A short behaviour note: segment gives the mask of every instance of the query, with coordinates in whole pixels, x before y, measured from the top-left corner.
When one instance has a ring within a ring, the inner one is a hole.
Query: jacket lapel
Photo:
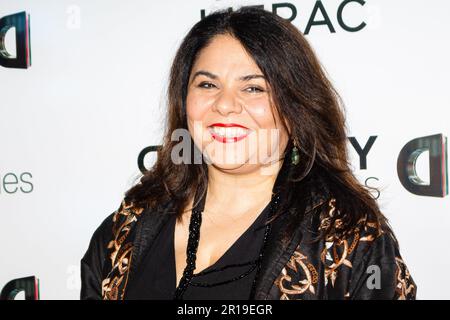
[[[142,214],[136,225],[136,230],[133,247],[132,256],[129,273],[129,283],[131,283],[139,272],[142,260],[145,254],[151,246],[154,240],[165,224],[169,219],[171,215],[170,211],[171,207],[170,202],[161,206],[156,210],[147,209]]]
[[[298,217],[298,212],[304,212],[304,218],[302,222],[306,221],[307,214],[315,209],[329,199],[329,193],[325,184],[318,180],[308,184],[308,188],[304,189],[311,195],[303,201],[299,201],[294,209],[294,212],[286,212],[272,222],[272,226],[263,255],[261,266],[260,273],[256,281],[254,295],[251,299],[261,300],[270,299],[269,294],[274,282],[281,272],[283,268],[289,260],[298,245],[304,236],[303,229],[300,224],[290,236],[284,241],[283,236],[291,223],[295,223],[296,217]]]

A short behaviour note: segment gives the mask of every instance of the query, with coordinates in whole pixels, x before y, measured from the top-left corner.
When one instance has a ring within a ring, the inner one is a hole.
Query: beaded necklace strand
[[[225,284],[242,279],[256,269],[256,274],[252,284],[250,297],[253,297],[257,281],[261,268],[261,264],[268,237],[270,233],[271,227],[270,223],[266,225],[263,242],[257,259],[246,263],[229,265],[213,271],[222,271],[227,268],[233,267],[250,265],[251,266],[248,270],[237,276],[227,280],[210,284],[204,283],[192,282],[193,278],[200,275],[204,275],[213,272],[210,270],[205,272],[201,272],[195,275],[193,273],[196,266],[196,257],[200,235],[200,229],[206,194],[205,194],[199,204],[192,211],[189,227],[189,234],[186,255],[186,266],[178,286],[175,291],[174,298],[176,300],[181,300],[189,285],[203,287],[212,287]],[[273,192],[270,205],[269,219],[274,214],[279,203],[280,195]]]

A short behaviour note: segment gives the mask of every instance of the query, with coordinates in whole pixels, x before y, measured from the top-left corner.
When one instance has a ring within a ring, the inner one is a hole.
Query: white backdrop
[[[61,1],[1,0],[0,17],[23,11],[30,13],[32,65],[29,69],[11,69],[0,67],[0,243],[3,247],[0,259],[0,289],[11,279],[35,275],[41,280],[41,299],[79,299],[79,262],[86,249],[93,232],[106,216],[118,207],[123,195],[138,174],[137,159],[139,152],[147,146],[160,144],[164,111],[164,95],[170,64],[179,43],[191,26],[200,19],[200,11],[241,5],[262,4],[270,11],[275,1],[133,1],[105,0]],[[450,102],[449,77],[450,66],[449,21],[450,2],[443,0],[366,0],[364,6],[355,2],[345,6],[343,20],[354,27],[364,21],[367,25],[359,32],[347,32],[337,22],[337,8],[344,0],[327,0],[322,2],[335,29],[334,34],[325,26],[313,26],[307,36],[346,104],[350,133],[363,147],[370,136],[378,136],[367,158],[367,169],[361,171],[357,154],[349,143],[355,172],[362,182],[368,177],[376,177],[369,184],[383,189],[379,202],[400,240],[402,254],[418,287],[418,299],[449,298],[450,279],[444,272],[450,268],[447,240],[450,229],[450,198],[418,196],[407,191],[400,183],[396,169],[398,153],[407,142],[415,138],[436,134],[450,135]],[[316,0],[290,0],[298,13],[292,23],[304,32]],[[420,156],[417,170],[423,177],[427,175],[427,157]],[[16,176],[19,181],[15,186],[5,184]],[[12,35],[7,35],[7,48],[13,46]],[[291,11],[284,9],[278,13],[287,18]],[[151,166],[152,158],[146,157],[146,164]],[[322,20],[319,12],[315,20]]]

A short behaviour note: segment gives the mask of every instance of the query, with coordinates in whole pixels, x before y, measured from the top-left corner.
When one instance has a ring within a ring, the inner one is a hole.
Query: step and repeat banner
[[[78,299],[80,287],[80,260],[94,231],[104,219],[118,207],[126,190],[133,185],[142,170],[151,166],[155,159],[152,147],[161,143],[165,111],[165,96],[170,64],[183,37],[194,23],[213,10],[248,5],[259,5],[289,20],[303,32],[314,48],[330,78],[342,96],[346,107],[351,160],[355,174],[365,185],[379,188],[378,201],[399,239],[403,257],[417,285],[419,299],[450,299],[450,280],[446,273],[449,269],[450,199],[448,195],[447,137],[450,133],[450,62],[449,21],[450,2],[443,0],[381,0],[199,1],[42,0],[1,0],[0,5],[0,243],[0,290],[16,278],[29,286],[40,286],[40,299]],[[26,298],[22,291],[16,298]]]

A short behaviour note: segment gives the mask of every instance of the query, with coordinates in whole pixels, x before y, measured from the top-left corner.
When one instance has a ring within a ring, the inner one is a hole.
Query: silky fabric
[[[290,171],[290,163],[284,162],[276,181],[273,191],[280,195],[286,206],[282,208],[282,214],[272,221],[259,272],[255,282],[255,290],[250,298],[259,300],[274,299],[415,299],[417,287],[400,252],[399,245],[391,228],[387,223],[376,224],[377,217],[369,213],[364,215],[345,236],[337,238],[324,237],[318,238],[319,230],[328,224],[335,211],[336,199],[324,176],[321,168],[313,166],[308,175],[302,180],[294,185],[288,185],[286,177]],[[99,299],[112,300],[127,299],[130,289],[130,297],[139,298],[150,297],[150,293],[138,290],[139,279],[142,275],[160,269],[157,259],[155,267],[148,267],[149,260],[146,255],[174,214],[174,200],[168,200],[153,208],[141,208],[123,201],[117,210],[108,216],[92,235],[89,245],[81,261],[81,299]],[[168,284],[163,284],[162,288],[168,288],[167,294],[160,296],[169,297],[175,283],[173,270],[167,276]],[[209,288],[214,295],[205,298],[218,297],[214,294],[221,291],[225,299],[228,290],[219,291],[215,288]],[[228,255],[227,262],[235,261]]]

